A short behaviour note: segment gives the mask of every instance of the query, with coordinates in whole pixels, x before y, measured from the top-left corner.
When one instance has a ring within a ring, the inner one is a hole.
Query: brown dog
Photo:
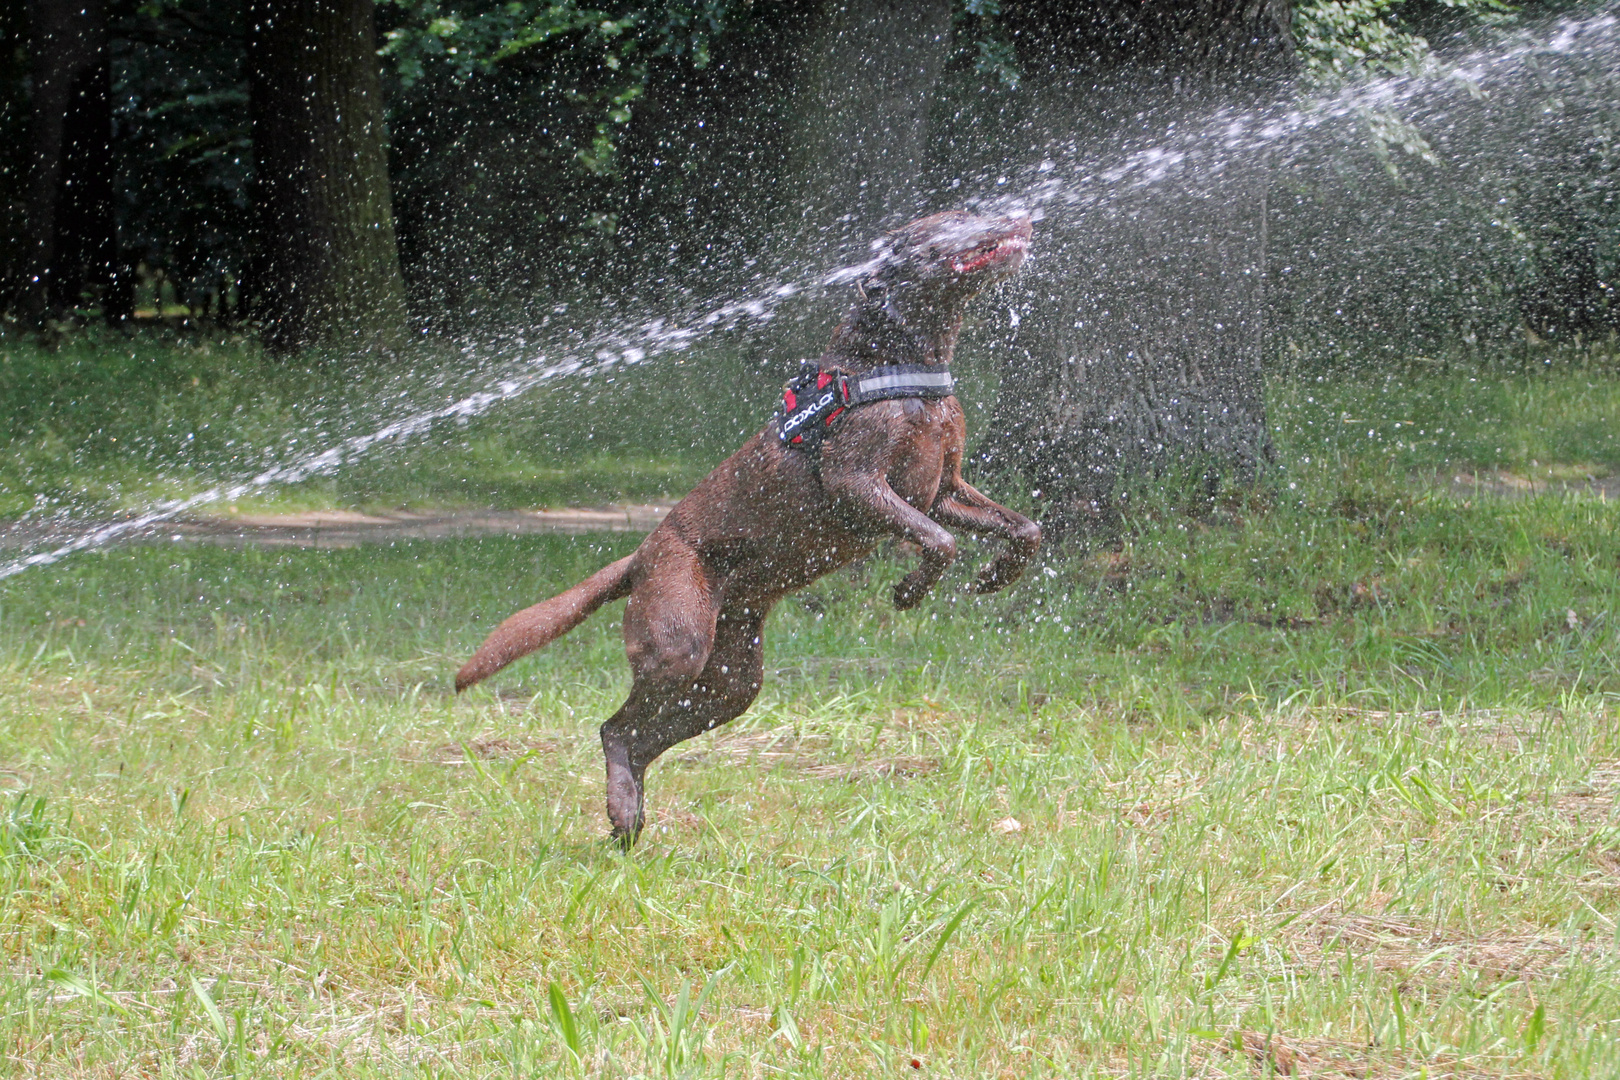
[[[626,703],[600,728],[607,769],[607,808],[615,837],[632,844],[643,825],[643,780],[648,765],[673,745],[737,718],[762,688],[762,627],[779,598],[872,551],[885,538],[905,539],[921,548],[922,562],[896,585],[893,603],[902,610],[916,606],[955,558],[957,544],[945,525],[1002,537],[1007,545],[978,574],[973,590],[993,593],[1016,580],[1040,545],[1038,525],[984,497],[959,475],[965,435],[963,411],[954,395],[871,400],[815,422],[820,446],[784,443],[779,418],[724,462],[680,502],[634,552],[561,594],[513,615],[497,628],[456,676],[458,692],[573,629],[604,603],[629,595],[623,630],[634,682]],[[950,362],[967,301],[985,287],[1010,275],[1023,261],[1031,228],[1028,218],[990,218],[952,211],[916,221],[886,238],[878,257],[858,282],[859,297],[819,361],[823,374],[871,380],[874,368],[921,372]],[[949,394],[948,379],[930,377]]]

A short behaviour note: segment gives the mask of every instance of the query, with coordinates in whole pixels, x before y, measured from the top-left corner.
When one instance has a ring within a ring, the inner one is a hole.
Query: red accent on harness
[[[825,421],[826,426],[831,426],[835,419],[844,411],[846,411],[846,407],[841,406],[829,414]]]
[[[832,382],[834,376],[830,373],[823,371],[818,374],[816,386],[817,390],[824,389]]]
[[[784,402],[787,410],[792,411],[796,406],[796,397],[792,390],[784,390]]]
[[[803,439],[803,435],[794,437],[789,441],[792,443],[802,443]]]

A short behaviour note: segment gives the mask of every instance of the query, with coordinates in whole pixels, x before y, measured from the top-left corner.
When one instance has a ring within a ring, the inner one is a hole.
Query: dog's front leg
[[[827,475],[823,473],[823,483],[839,516],[853,528],[868,536],[890,535],[916,543],[922,552],[922,563],[897,584],[893,593],[895,607],[902,611],[914,607],[941,578],[957,555],[955,538],[939,524],[900,498],[882,476],[867,473]]]
[[[1002,538],[1007,544],[976,576],[972,591],[983,594],[997,591],[1016,581],[1039,548],[1042,531],[1037,523],[994,502],[958,477],[954,487],[939,498],[930,514],[942,524]]]

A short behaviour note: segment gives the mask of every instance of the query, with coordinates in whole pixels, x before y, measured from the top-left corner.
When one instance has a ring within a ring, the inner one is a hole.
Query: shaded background
[[[98,323],[247,333],[273,354],[397,355],[412,338],[460,342],[568,334],[750,298],[864,257],[872,236],[917,214],[953,205],[1027,206],[1044,215],[1032,265],[979,316],[974,340],[994,348],[999,396],[978,468],[1022,477],[1052,526],[1109,524],[1118,479],[1186,461],[1211,484],[1260,477],[1274,458],[1262,393],[1267,370],[1527,362],[1534,347],[1611,340],[1620,318],[1613,287],[1620,255],[1614,26],[1607,5],[1428,0],[1372,5],[1274,0],[1066,4],[1046,0],[710,2],[591,8],[574,4],[252,0],[77,3],[4,2],[0,182],[7,226],[0,238],[0,332],[55,343]],[[817,349],[842,300],[812,291],[737,343],[771,376]]]

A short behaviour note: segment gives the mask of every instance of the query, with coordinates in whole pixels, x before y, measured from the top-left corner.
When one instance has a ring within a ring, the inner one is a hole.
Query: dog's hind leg
[[[765,611],[720,612],[716,620],[712,645],[702,672],[678,685],[666,682],[661,693],[661,703],[649,718],[645,709],[632,709],[640,683],[632,691],[632,700],[602,727],[602,736],[608,771],[608,804],[615,837],[627,844],[633,842],[644,822],[645,774],[647,766],[674,745],[733,720],[749,708],[762,686],[762,633]]]
[[[632,843],[643,825],[643,778],[646,767],[655,756],[645,749],[662,741],[657,733],[668,721],[665,715],[673,704],[690,698],[692,689],[707,665],[714,642],[718,605],[712,574],[699,556],[688,548],[658,551],[654,569],[634,590],[625,609],[624,637],[633,677],[632,689],[622,707],[600,728],[607,773],[607,807],[615,838]]]
[[[740,606],[734,611],[729,604],[718,616],[714,645],[705,669],[696,681],[689,703],[684,698],[671,707],[667,723],[655,727],[662,745],[657,746],[654,756],[681,742],[718,727],[740,716],[755,700],[762,686],[763,668],[762,632],[768,610]]]

